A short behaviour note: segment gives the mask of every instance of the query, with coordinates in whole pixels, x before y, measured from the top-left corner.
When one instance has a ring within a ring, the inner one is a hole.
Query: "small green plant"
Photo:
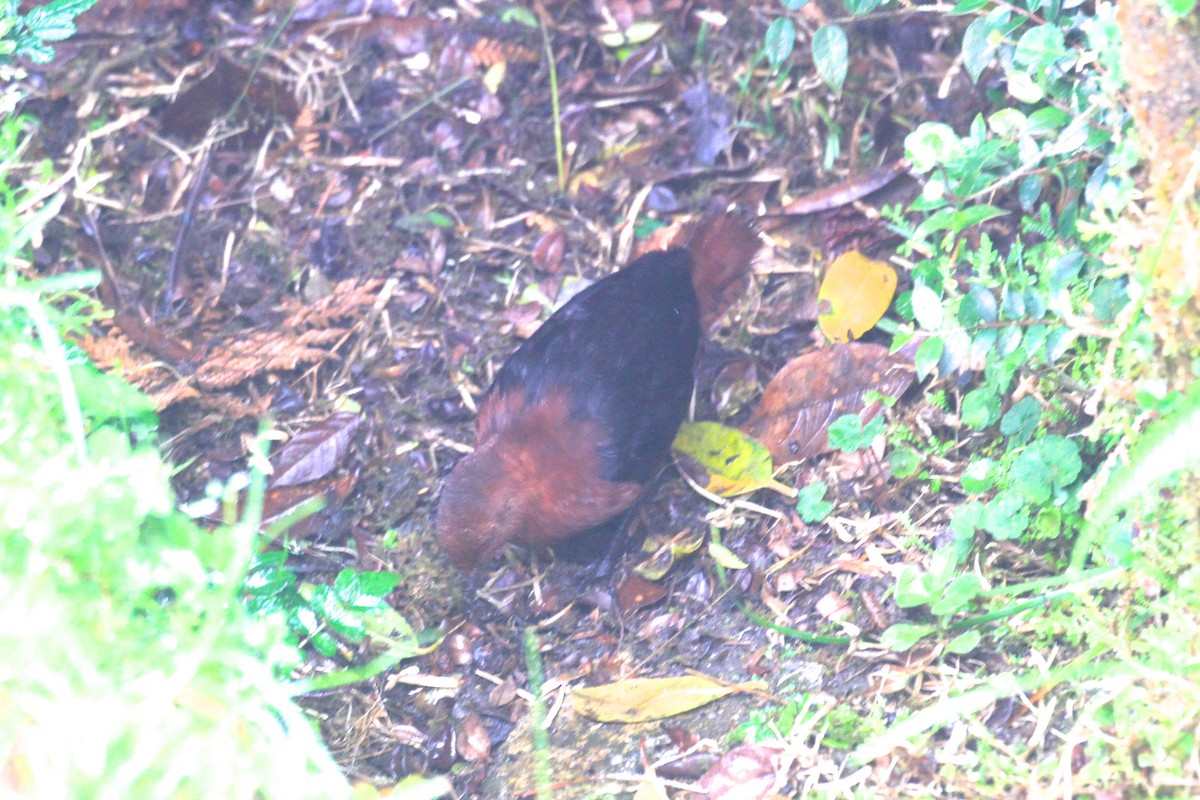
[[[54,59],[54,49],[47,43],[65,40],[75,33],[75,19],[93,6],[97,0],[51,0],[30,10],[22,16],[17,0],[6,0],[0,14],[0,64],[17,56],[25,57],[36,63],[46,63]]]
[[[928,570],[911,565],[904,566],[896,580],[895,601],[902,608],[927,607],[939,624],[895,623],[881,635],[881,643],[890,649],[900,652],[906,651],[923,638],[945,630],[950,619],[972,608],[982,591],[982,581],[973,573],[958,573],[959,561],[951,551],[943,548],[932,556]],[[946,643],[946,653],[968,653],[978,645],[982,638],[979,630],[969,630],[954,636]]]
[[[253,615],[282,614],[292,634],[301,638],[296,642],[298,647],[309,645],[324,656],[331,657],[346,649],[342,642],[358,645],[368,636],[368,619],[392,611],[385,598],[400,582],[400,576],[393,573],[342,570],[331,585],[302,583],[286,563],[287,551],[277,550],[258,554],[244,583],[244,603]]]
[[[831,447],[846,453],[854,452],[868,448],[877,437],[884,433],[885,427],[884,419],[878,415],[865,425],[858,414],[846,414],[833,421],[830,425],[828,431],[828,440]]]
[[[238,599],[260,540],[255,510],[260,508],[265,483],[261,475],[245,477],[247,518],[209,531],[175,506],[168,467],[156,449],[153,403],[117,378],[97,372],[63,337],[93,322],[98,308],[81,293],[99,278],[86,272],[27,281],[19,271],[27,244],[59,203],[23,215],[16,210],[31,190],[10,185],[7,173],[20,146],[19,121],[9,118],[0,127],[0,205],[0,508],[0,591],[8,611],[0,625],[0,751],[5,753],[6,789],[25,797],[350,797],[351,789],[324,747],[308,717],[291,701],[291,690],[277,679],[298,663],[279,614],[251,615]],[[328,591],[339,603],[332,608],[373,608],[383,584],[350,576]],[[215,498],[235,507],[233,485],[216,492]],[[444,781],[421,796],[439,796],[448,790]]]
[[[833,510],[833,503],[824,499],[828,491],[828,485],[821,481],[816,481],[807,485],[799,491],[797,499],[796,510],[804,521],[811,524],[823,521]]]

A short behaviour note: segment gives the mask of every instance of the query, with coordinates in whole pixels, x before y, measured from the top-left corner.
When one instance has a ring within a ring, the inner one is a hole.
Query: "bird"
[[[557,544],[596,528],[633,506],[670,456],[670,446],[688,411],[693,391],[695,364],[703,336],[747,288],[762,239],[753,223],[737,212],[714,208],[683,229],[668,249],[649,253],[583,289],[548,318],[503,364],[478,407],[473,452],[458,461],[443,485],[435,522],[439,542],[456,566],[466,572],[485,564],[509,543],[536,546]]]

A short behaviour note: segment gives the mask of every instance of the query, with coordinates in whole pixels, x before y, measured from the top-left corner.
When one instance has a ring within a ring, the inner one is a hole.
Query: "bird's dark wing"
[[[691,281],[691,257],[685,249],[647,254],[620,271],[604,278],[579,293],[551,317],[504,363],[489,393],[502,396],[518,390],[529,404],[552,392],[567,392],[573,401],[572,416],[597,422],[606,440],[593,443],[601,458],[601,477],[609,481],[649,481],[664,462],[675,434],[686,413],[693,387],[693,370],[700,333],[697,301]]]

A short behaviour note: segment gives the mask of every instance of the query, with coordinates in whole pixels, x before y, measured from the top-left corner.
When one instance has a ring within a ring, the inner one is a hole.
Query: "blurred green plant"
[[[352,790],[326,751],[311,720],[290,699],[297,686],[286,686],[277,679],[297,665],[301,653],[287,642],[281,613],[252,615],[241,601],[243,583],[259,545],[257,510],[264,494],[261,473],[214,490],[213,498],[232,509],[236,490],[247,488],[246,519],[209,531],[174,506],[169,470],[156,449],[157,420],[150,400],[116,378],[100,373],[63,337],[92,323],[100,310],[83,292],[98,281],[93,272],[28,280],[21,275],[24,251],[61,204],[59,197],[32,204],[39,188],[14,186],[9,177],[21,147],[22,122],[11,116],[0,123],[0,509],[0,593],[7,605],[0,629],[0,747],[4,755],[5,786],[19,796],[57,798],[124,797],[200,798],[349,797]],[[350,575],[311,597],[351,635],[344,611],[372,611],[387,580]],[[450,791],[445,780],[405,785],[391,796],[434,797]]]

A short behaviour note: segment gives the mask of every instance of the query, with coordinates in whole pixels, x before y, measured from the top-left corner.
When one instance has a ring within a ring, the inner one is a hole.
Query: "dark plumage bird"
[[[672,249],[650,253],[583,290],[549,318],[502,366],[481,405],[476,424],[475,451],[458,463],[443,488],[437,519],[439,541],[458,567],[469,570],[488,560],[509,542],[542,546],[562,541],[608,521],[632,506],[669,456],[670,445],[687,411],[693,388],[693,371],[702,335],[745,290],[761,240],[752,225],[737,215],[709,213],[683,232]]]

